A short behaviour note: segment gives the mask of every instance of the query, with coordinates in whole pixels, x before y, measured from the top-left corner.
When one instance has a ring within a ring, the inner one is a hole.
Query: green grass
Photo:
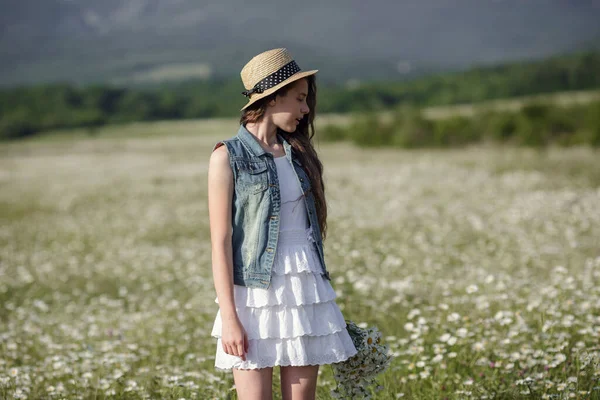
[[[363,150],[346,143],[317,145],[324,164],[329,214],[329,235],[325,243],[326,259],[345,318],[379,327],[395,358],[379,382],[385,387],[374,399],[464,399],[561,398],[594,399],[600,391],[600,349],[598,345],[600,290],[600,153],[587,147],[537,150],[502,147],[473,146],[464,149],[407,151],[388,148]],[[206,175],[211,148],[217,140],[235,135],[238,126],[235,120],[123,125],[101,128],[93,138],[82,132],[61,132],[0,147],[0,398],[16,398],[19,392],[30,398],[163,399],[236,399],[231,374],[214,370],[215,341],[209,335],[217,308],[211,272]],[[329,365],[320,369],[318,399],[329,399],[334,383]]]
[[[589,90],[585,91],[579,91],[561,92],[549,94],[525,96],[517,98],[486,101],[473,104],[467,104],[448,106],[431,107],[424,109],[424,117],[432,119],[442,119],[457,116],[471,117],[479,113],[486,111],[518,111],[525,105],[533,103],[545,103],[563,106],[569,106],[577,104],[586,104],[600,100],[600,91],[596,90]]]

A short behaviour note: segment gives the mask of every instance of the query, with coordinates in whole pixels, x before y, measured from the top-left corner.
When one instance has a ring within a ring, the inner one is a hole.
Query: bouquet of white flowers
[[[335,379],[337,383],[337,387],[331,391],[331,395],[335,398],[364,399],[370,399],[371,395],[367,390],[368,387],[376,383],[375,379],[377,375],[385,370],[390,364],[392,358],[388,351],[388,346],[381,343],[381,332],[375,327],[367,328],[363,329],[352,321],[346,320],[347,328],[355,346],[358,351],[356,355],[342,362],[332,364]]]

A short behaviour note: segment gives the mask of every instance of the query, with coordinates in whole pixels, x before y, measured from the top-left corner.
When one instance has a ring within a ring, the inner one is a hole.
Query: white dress
[[[221,340],[222,324],[220,309],[216,315],[211,336],[217,338],[215,365],[216,369],[253,369],[278,366],[322,365],[343,361],[358,353],[346,329],[345,319],[335,301],[336,294],[330,283],[321,273],[320,259],[312,240],[312,231],[309,227],[306,208],[299,183],[289,161],[284,156],[275,158],[281,195],[281,206],[279,238],[273,266],[270,286],[266,289],[234,285],[234,299],[238,316],[248,335],[249,346],[245,362],[239,357],[224,353]]]

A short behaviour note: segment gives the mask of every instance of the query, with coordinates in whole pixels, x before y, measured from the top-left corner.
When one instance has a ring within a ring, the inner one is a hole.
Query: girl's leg
[[[272,400],[272,384],[273,368],[271,367],[249,370],[238,369],[232,368],[238,400]]]
[[[306,366],[284,366],[280,367],[281,388],[283,400],[314,400],[316,396],[316,390],[319,366],[320,365],[310,365]]]

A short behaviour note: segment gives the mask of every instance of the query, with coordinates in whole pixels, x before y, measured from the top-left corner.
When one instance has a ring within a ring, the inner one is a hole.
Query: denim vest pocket
[[[244,192],[254,194],[262,192],[268,188],[268,180],[267,165],[265,161],[236,160],[235,165],[239,176],[237,184],[239,185],[241,191]]]

